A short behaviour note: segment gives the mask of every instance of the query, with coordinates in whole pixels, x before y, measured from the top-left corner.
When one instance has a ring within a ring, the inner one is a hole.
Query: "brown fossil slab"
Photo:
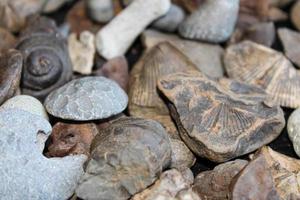
[[[251,199],[268,199],[272,200],[281,199],[295,199],[295,200],[300,198],[300,182],[299,178],[300,172],[300,160],[288,157],[284,155],[274,151],[268,147],[264,147],[257,152],[254,156],[252,160],[234,179],[231,184],[231,195],[233,200],[237,200],[242,198]]]
[[[154,119],[162,123],[166,127],[167,131],[173,135],[176,139],[177,132],[176,128],[173,123],[169,115],[169,111],[167,107],[159,95],[158,90],[157,92],[156,84],[159,78],[165,75],[177,72],[192,70],[197,70],[193,63],[178,50],[170,44],[166,42],[157,45],[144,55],[134,67],[131,72],[130,80],[129,85],[130,85],[129,92],[129,111],[130,115],[135,116],[147,118]]]
[[[74,124],[58,122],[54,126],[52,132],[50,136],[51,142],[48,148],[47,156],[52,157],[63,157],[68,155],[81,154],[85,154],[89,157],[90,146],[94,137],[95,137],[98,132],[97,126],[92,123]]]
[[[178,73],[169,75],[161,78],[158,83],[158,88],[166,97],[169,101],[169,106],[171,114],[177,125],[181,137],[190,149],[199,156],[204,157],[217,162],[221,162],[249,153],[270,142],[278,136],[284,127],[285,123],[282,109],[278,106],[267,106],[264,101],[267,99],[261,94],[257,96],[252,92],[260,89],[251,86],[233,81],[229,81],[225,87],[213,80],[206,77],[199,72],[193,72],[191,73]]]
[[[23,59],[22,55],[19,51],[13,50],[8,50],[8,51],[1,54],[0,52],[0,105],[5,101],[15,95],[15,94],[19,88],[20,81],[23,64]]]
[[[202,172],[196,176],[193,187],[192,187],[194,192],[198,194],[201,198],[201,199],[210,200],[224,200],[229,199],[230,189],[229,187],[232,180],[234,176],[235,176],[246,166],[248,162],[244,160],[237,159],[237,160],[232,161],[221,164],[217,166],[212,170],[210,171],[206,171]]]
[[[111,126],[105,129],[100,131],[94,139],[91,146],[91,157],[87,164],[84,176],[82,178],[76,191],[77,196],[83,199],[114,199],[123,200],[127,199],[132,195],[142,191],[154,182],[162,172],[162,170],[169,166],[171,159],[171,148],[169,138],[163,127],[157,121],[129,117],[121,118],[112,122]]]
[[[235,45],[229,46],[226,51],[224,58],[225,67],[229,77],[240,81],[256,85],[265,90],[268,95],[268,98],[277,104],[285,107],[296,108],[300,106],[300,72],[296,70],[289,60],[281,53],[261,45],[249,41],[245,41]]]

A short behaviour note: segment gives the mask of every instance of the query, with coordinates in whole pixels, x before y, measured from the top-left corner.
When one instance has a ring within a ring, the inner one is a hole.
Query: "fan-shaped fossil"
[[[165,126],[168,131],[173,133],[177,132],[175,127],[169,115],[169,111],[167,107],[159,95],[156,87],[158,79],[162,76],[177,72],[192,70],[197,70],[193,63],[187,58],[178,50],[170,44],[166,42],[157,45],[150,50],[134,67],[131,73],[129,96],[129,109],[130,115],[135,116],[147,118],[154,119],[160,122]]]
[[[243,82],[254,84],[265,90],[268,95],[268,98],[277,104],[285,107],[296,108],[300,106],[300,72],[296,70],[288,59],[282,54],[276,51],[258,44],[248,41],[243,42],[229,47],[226,51],[224,60],[226,69],[229,76],[230,77]]]
[[[205,157],[213,161],[222,162],[250,152],[274,140],[281,132],[285,124],[283,112],[279,106],[267,106],[264,102],[265,98],[262,94],[256,95],[251,93],[253,86],[247,85],[233,81],[225,87],[197,72],[191,73],[178,73],[163,77],[158,81],[158,87],[169,101],[169,107],[173,118],[176,122],[181,137],[192,151],[201,157]]]

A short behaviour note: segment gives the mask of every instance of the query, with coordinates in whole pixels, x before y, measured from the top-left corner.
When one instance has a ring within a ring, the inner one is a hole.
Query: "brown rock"
[[[129,78],[128,64],[126,59],[124,56],[120,56],[109,60],[101,67],[94,72],[93,74],[99,76],[103,76],[111,79],[115,81],[126,91],[127,91]]]
[[[89,156],[90,152],[90,146],[94,137],[95,137],[98,132],[96,125],[92,123],[80,124],[72,124],[59,122],[54,125],[52,132],[50,136],[51,142],[48,148],[47,156],[52,157],[63,157],[68,155],[81,154],[85,154]]]
[[[157,45],[144,55],[134,67],[131,72],[130,80],[129,97],[129,111],[130,115],[135,116],[147,118],[156,120],[163,124],[166,128],[168,132],[172,135],[171,137],[179,139],[176,128],[170,117],[168,108],[167,107],[159,95],[156,86],[158,79],[163,76],[171,73],[190,70],[197,70],[193,63],[178,50],[170,44],[166,42]]]
[[[189,12],[191,13],[197,10],[197,9],[201,4],[204,1],[202,0],[173,0],[171,1],[179,5]]]
[[[9,51],[3,53],[2,55],[0,52],[0,105],[5,101],[15,95],[19,88],[20,81],[23,64],[23,59],[22,55],[19,51],[13,50],[7,50]]]
[[[12,35],[9,31],[5,29],[0,27],[0,53],[6,51],[11,48],[13,48],[16,43],[16,39],[14,35]]]
[[[213,161],[222,162],[246,154],[259,148],[275,139],[283,129],[285,122],[282,109],[278,106],[267,106],[264,102],[267,97],[261,95],[257,96],[251,92],[259,89],[254,86],[238,83],[232,80],[230,86],[222,87],[222,85],[198,72],[190,73],[176,73],[161,78],[158,82],[158,89],[166,96],[172,117],[176,123],[181,137],[189,148],[198,156],[205,157]]]
[[[201,198],[201,199],[210,200],[224,200],[229,199],[230,190],[229,189],[230,184],[234,176],[240,172],[247,164],[248,162],[245,160],[241,160],[237,159],[237,160],[232,161],[221,164],[212,169],[214,170],[201,172],[195,179],[194,184],[192,188],[194,192],[198,194]]]
[[[285,54],[288,58],[300,68],[300,33],[286,28],[279,28],[278,30],[278,34],[281,41],[283,45]]]
[[[289,17],[287,13],[278,8],[274,7],[271,7],[269,10],[268,16],[269,20],[275,22],[279,21],[283,21],[288,20]]]
[[[296,28],[296,29],[300,31],[300,0],[296,1],[298,2],[295,2],[294,6],[292,7],[290,15],[292,23],[293,23]]]
[[[229,77],[247,83],[256,85],[265,90],[268,95],[268,99],[279,105],[286,107],[295,108],[300,107],[300,73],[293,66],[287,58],[281,53],[261,45],[249,41],[245,41],[236,45],[232,45],[227,49],[224,57],[224,61],[227,73]]]

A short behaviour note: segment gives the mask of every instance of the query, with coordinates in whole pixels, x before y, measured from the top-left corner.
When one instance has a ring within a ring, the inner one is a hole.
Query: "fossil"
[[[266,105],[264,101],[267,99],[262,95],[257,96],[252,93],[255,87],[241,83],[238,84],[234,81],[229,82],[225,87],[213,80],[206,77],[199,72],[192,72],[190,73],[178,73],[169,75],[161,78],[158,82],[158,88],[168,100],[168,104],[172,117],[175,121],[181,137],[190,149],[199,156],[204,157],[217,162],[222,162],[249,153],[270,142],[276,138],[281,132],[285,124],[283,112],[279,106],[274,106]]]
[[[296,108],[300,106],[300,72],[296,70],[289,60],[281,53],[261,45],[249,41],[245,41],[236,45],[232,45],[228,47],[225,53],[224,60],[226,70],[229,77],[241,81],[259,86],[266,91],[270,100],[277,104],[285,107]]]

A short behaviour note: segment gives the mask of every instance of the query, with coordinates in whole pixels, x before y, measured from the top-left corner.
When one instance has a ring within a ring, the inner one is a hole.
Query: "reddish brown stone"
[[[76,154],[84,154],[89,155],[90,146],[93,139],[98,132],[96,125],[92,123],[80,124],[71,124],[58,122],[53,128],[51,136],[51,143],[48,148],[47,156],[52,157],[62,157],[67,155]]]

